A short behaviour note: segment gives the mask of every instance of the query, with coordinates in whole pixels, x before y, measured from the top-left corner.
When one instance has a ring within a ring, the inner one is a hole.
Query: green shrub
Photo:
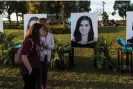
[[[4,29],[23,29],[23,24],[4,24]]]
[[[56,42],[55,47],[52,53],[52,59],[50,63],[50,67],[53,68],[63,69],[68,68],[68,64],[69,66],[68,62],[64,59],[64,48],[68,48],[69,50],[69,44],[65,45],[61,44],[57,44],[57,42],[55,39]],[[67,58],[67,60],[68,60],[68,59]]]
[[[112,43],[110,40],[110,42],[106,40],[103,36],[100,36],[98,42],[96,42],[96,45],[94,49],[95,53],[94,55],[95,61],[94,61],[97,67],[100,68],[109,68],[115,70],[116,70],[115,65],[110,55],[110,53],[109,53],[112,47],[111,48]]]
[[[50,31],[54,34],[70,34],[71,28],[70,30],[70,25],[67,25],[67,24],[63,26],[64,25],[57,25],[59,24],[52,26],[50,27]]]
[[[5,64],[3,65],[11,64],[12,60],[12,59],[14,55],[12,55],[13,53],[12,52],[12,48],[14,45],[14,41],[12,40],[16,37],[14,33],[12,33],[8,35],[4,33],[0,32],[0,39],[1,37],[0,42],[0,48],[1,52],[0,59],[0,63]]]

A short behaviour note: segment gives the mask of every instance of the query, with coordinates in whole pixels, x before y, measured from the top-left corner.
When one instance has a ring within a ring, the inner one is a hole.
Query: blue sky
[[[96,10],[99,14],[100,15],[100,12],[101,14],[103,9],[102,2],[102,1],[106,2],[105,6],[105,10],[108,14],[109,15],[109,19],[113,19],[118,20],[123,19],[117,14],[114,16],[111,15],[111,14],[114,10],[113,11],[113,7],[115,0],[91,0],[91,6],[90,6],[92,10],[91,12],[96,12]],[[16,20],[16,15],[14,14],[11,15],[12,20]],[[99,16],[99,20],[100,19],[102,18]],[[133,2],[133,0],[130,1]],[[6,20],[6,18],[3,19]],[[20,18],[19,17],[19,19],[20,19]]]

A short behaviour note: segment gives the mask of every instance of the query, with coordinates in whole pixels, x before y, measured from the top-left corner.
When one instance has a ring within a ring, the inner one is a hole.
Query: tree
[[[112,13],[113,17],[116,13],[116,11],[113,11]]]
[[[115,11],[118,10],[118,12],[119,16],[123,18],[123,20],[126,16],[126,12],[129,11],[133,11],[133,6],[130,4],[131,0],[125,1],[120,1],[116,0],[113,7]]]
[[[23,15],[27,13],[28,13],[28,2],[24,1],[17,1],[16,16],[17,16],[17,19],[19,15],[20,16],[23,18]],[[18,19],[17,21],[18,24]],[[19,14],[20,13],[22,14]]]
[[[59,1],[40,1],[40,4],[39,13],[45,13],[52,14],[56,14],[56,18],[58,19],[60,10]]]
[[[70,13],[75,12],[73,13],[77,12],[75,13],[80,12],[89,12],[91,10],[90,5],[91,2],[89,1],[71,1],[67,2],[68,1],[64,2],[64,8],[65,16],[68,17],[70,16]]]
[[[4,16],[9,19],[9,23],[11,24],[11,17],[10,17],[12,13],[16,12],[14,13],[16,13],[17,22],[18,24],[18,16],[19,14],[17,13],[22,13],[21,17],[22,16],[23,18],[23,14],[27,13],[28,12],[27,3],[26,1],[0,1],[0,14],[4,13],[2,14],[6,15]]]
[[[38,12],[41,13],[48,13],[47,7],[47,3],[49,2],[46,1],[40,1],[40,7]]]
[[[14,11],[15,5],[14,6],[15,2],[13,1],[4,1],[4,16],[5,14],[7,19],[8,18],[10,25],[11,23],[11,15]]]
[[[107,23],[109,20],[109,18],[107,17],[109,17],[107,13],[105,12],[103,12],[102,17],[103,23]]]
[[[28,1],[28,13],[30,14],[34,14],[32,13],[37,14],[39,11],[40,5],[40,1]]]
[[[90,7],[90,1],[68,1],[70,2],[66,1],[40,1],[40,4],[39,13],[43,13],[56,14],[56,19],[60,20],[58,19],[60,18],[64,19],[64,17],[68,18],[72,12],[89,12],[91,10]],[[61,21],[63,21],[62,19]]]
[[[14,1],[14,3],[15,7],[13,8],[15,13],[16,13],[17,23],[18,25],[18,16],[21,16],[23,19],[23,14],[26,14],[28,11],[28,3],[25,1]],[[20,13],[22,14],[19,14]]]
[[[71,12],[89,12],[91,10],[90,5],[90,1],[68,1],[70,2],[66,1],[40,1],[40,5],[39,12],[42,13],[48,13],[52,14],[56,13],[60,13],[60,11],[62,8],[62,6],[64,10],[64,14],[66,14],[66,13],[70,15]]]
[[[89,12],[91,10],[90,7],[90,1],[77,1],[77,5],[76,3],[77,7],[77,12]]]
[[[4,11],[4,1],[0,1],[0,13],[1,15]]]

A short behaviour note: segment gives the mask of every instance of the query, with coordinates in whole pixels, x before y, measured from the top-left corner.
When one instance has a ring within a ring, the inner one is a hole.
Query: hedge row
[[[64,25],[60,25],[56,24],[58,25],[54,25],[50,27],[50,31],[54,34],[69,34],[70,32],[70,26],[68,25],[62,26]],[[7,24],[4,24],[4,29],[24,29],[23,24],[18,24],[20,25],[14,24],[9,24],[11,25]]]
[[[69,34],[71,30],[69,29],[71,28],[51,28],[50,31],[54,34]]]
[[[23,29],[23,23],[22,25],[20,24],[4,24],[4,29]]]

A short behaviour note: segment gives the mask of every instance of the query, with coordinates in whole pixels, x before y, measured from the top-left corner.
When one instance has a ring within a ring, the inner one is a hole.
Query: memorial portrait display
[[[127,43],[128,43],[131,44],[129,43],[133,44],[133,20],[132,15],[133,17],[133,12],[127,12],[126,15],[127,13],[126,20],[126,37]]]
[[[25,38],[26,33],[31,27],[31,26],[39,20],[39,18],[47,18],[47,14],[24,14],[24,36]]]
[[[85,47],[90,48],[94,46],[94,44],[92,44],[98,40],[98,14],[96,13],[71,13],[71,46],[74,47]]]
[[[3,27],[3,17],[4,16],[0,15],[0,32],[4,32]]]

